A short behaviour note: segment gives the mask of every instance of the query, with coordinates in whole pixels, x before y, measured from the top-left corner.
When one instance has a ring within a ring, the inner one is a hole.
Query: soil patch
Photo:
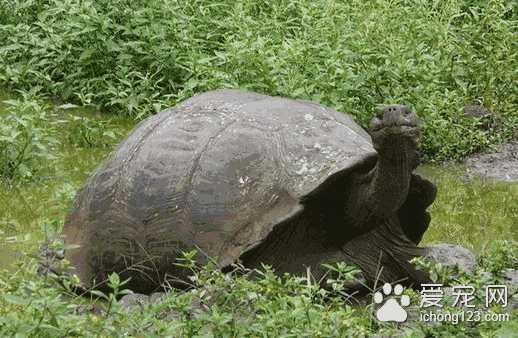
[[[477,175],[489,177],[493,178],[497,180],[510,182],[514,181],[518,181],[518,141],[512,141],[502,146],[497,152],[473,155],[466,160],[467,169],[469,176]]]

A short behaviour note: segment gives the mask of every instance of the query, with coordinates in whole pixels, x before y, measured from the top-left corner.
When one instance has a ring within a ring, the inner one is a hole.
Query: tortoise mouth
[[[420,128],[416,125],[412,123],[403,123],[403,124],[388,126],[381,125],[380,127],[371,128],[371,133],[375,136],[382,133],[386,135],[397,135],[414,137],[419,134]]]
[[[418,125],[412,121],[405,121],[400,123],[396,125],[389,125],[383,124],[381,120],[380,123],[371,122],[371,131],[375,132],[376,131],[385,130],[393,132],[410,132],[410,131],[419,129]]]

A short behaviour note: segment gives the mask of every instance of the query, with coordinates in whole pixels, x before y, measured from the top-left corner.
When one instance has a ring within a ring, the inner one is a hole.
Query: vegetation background
[[[115,299],[123,293],[124,283],[115,274],[109,279],[115,293],[95,299],[78,298],[65,288],[74,280],[37,277],[38,247],[43,240],[54,250],[63,250],[62,243],[51,239],[59,236],[63,220],[77,188],[136,122],[199,92],[223,87],[242,88],[269,94],[312,100],[353,115],[359,123],[366,127],[376,105],[386,103],[408,103],[424,120],[422,152],[427,163],[457,160],[515,137],[518,129],[517,2],[501,0],[356,0],[344,1],[322,0],[95,0],[0,0],[0,149],[0,336],[22,337],[99,336],[168,337],[360,337],[364,336],[455,337],[512,337],[518,330],[515,312],[498,306],[487,310],[492,313],[512,313],[511,321],[429,325],[418,323],[406,326],[380,324],[373,319],[371,307],[348,300],[340,286],[355,273],[350,267],[337,266],[326,290],[310,279],[291,276],[277,277],[265,267],[258,280],[250,280],[239,274],[223,274],[209,268],[193,269],[195,289],[188,292],[172,291],[167,299],[143,302],[129,312]],[[506,269],[517,267],[518,185],[475,180],[461,183],[462,170],[428,166],[422,169],[439,187],[439,197],[432,208],[433,222],[425,240],[455,242],[476,250],[479,254],[476,271],[469,275],[446,267],[421,264],[432,272],[437,282],[474,285],[483,292],[483,285],[503,283]],[[467,118],[462,109],[469,104],[481,104],[492,112],[488,118]],[[483,294],[477,294],[477,301],[483,302]],[[412,300],[419,296],[409,290]]]
[[[400,1],[262,0],[179,1],[165,0],[28,1],[3,0],[0,7],[0,83],[4,88],[34,90],[64,102],[97,106],[102,110],[140,118],[170,106],[196,93],[221,87],[244,88],[269,94],[314,100],[353,115],[365,126],[376,104],[389,103],[409,103],[425,120],[423,151],[427,160],[457,159],[510,137],[517,126],[517,76],[516,2],[501,0],[424,0]],[[469,103],[480,103],[493,112],[500,128],[484,131],[476,127],[479,121],[465,118],[461,110]]]

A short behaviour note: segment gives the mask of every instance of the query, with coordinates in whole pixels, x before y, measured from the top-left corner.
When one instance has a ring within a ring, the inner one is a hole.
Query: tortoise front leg
[[[419,284],[431,282],[426,272],[416,269],[414,265],[409,262],[412,258],[423,255],[423,249],[416,246],[414,242],[407,238],[399,224],[398,217],[395,215],[388,219],[379,226],[366,233],[359,236],[344,244],[341,249],[344,254],[345,261],[357,266],[362,270],[369,285],[379,284],[381,282],[400,282],[406,285],[417,287]]]

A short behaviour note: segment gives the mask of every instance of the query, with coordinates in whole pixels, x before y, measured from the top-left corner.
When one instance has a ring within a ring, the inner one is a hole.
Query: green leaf
[[[12,294],[6,294],[1,297],[3,298],[9,303],[16,305],[27,305],[30,301],[31,300],[27,297],[22,297]]]

